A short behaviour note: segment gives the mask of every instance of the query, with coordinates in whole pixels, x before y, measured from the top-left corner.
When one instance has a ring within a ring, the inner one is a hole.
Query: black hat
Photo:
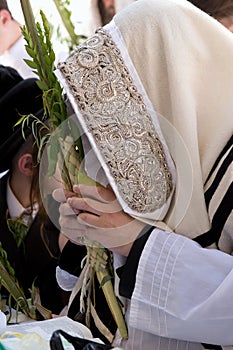
[[[12,159],[19,149],[22,144],[24,143],[25,139],[22,132],[22,125],[20,124],[16,126],[14,125],[18,122],[22,115],[27,115],[32,114],[38,117],[43,117],[43,110],[42,93],[36,83],[37,79],[34,78],[24,79],[18,74],[16,70],[10,67],[7,67],[0,65],[0,121],[1,125],[0,130],[0,172],[2,172],[9,169],[11,164]],[[25,134],[29,136],[30,128],[28,130],[24,130]]]

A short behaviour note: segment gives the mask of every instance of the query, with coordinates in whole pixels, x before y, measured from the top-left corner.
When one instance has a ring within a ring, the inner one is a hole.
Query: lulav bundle
[[[65,189],[72,191],[73,185],[81,182],[91,185],[97,185],[95,181],[87,177],[81,167],[84,157],[81,140],[76,124],[72,121],[68,121],[68,128],[58,128],[63,122],[68,119],[65,102],[61,87],[53,72],[55,68],[54,64],[55,56],[53,52],[51,44],[47,45],[47,41],[50,36],[50,30],[45,16],[41,11],[43,23],[44,32],[39,24],[34,22],[34,18],[29,0],[21,0],[21,4],[25,19],[26,26],[23,30],[24,35],[27,42],[27,50],[33,61],[28,61],[29,65],[33,67],[39,78],[38,84],[41,88],[43,92],[45,111],[47,114],[47,119],[52,131],[58,129],[58,132],[50,138],[50,143],[48,149],[49,175],[54,174],[57,163],[60,169],[62,179]],[[101,323],[89,297],[90,283],[94,274],[96,275],[114,319],[123,339],[127,337],[127,330],[122,311],[114,292],[112,281],[113,276],[112,271],[112,266],[111,253],[96,242],[84,240],[87,250],[86,264],[80,277],[79,288],[81,292],[81,298],[88,293],[86,314],[88,319],[90,313],[91,313],[97,326],[103,333],[109,341],[112,341],[112,336],[106,327]],[[62,5],[60,1],[56,1],[56,5]],[[66,20],[70,19],[66,15]],[[81,281],[87,281],[82,284]],[[80,304],[83,305],[83,299]]]
[[[90,267],[83,270],[88,272],[84,273],[80,278],[79,284],[81,292],[81,296],[86,295],[86,284],[81,282],[86,280],[90,281],[93,274],[95,273],[102,289],[108,305],[122,337],[123,338],[127,338],[127,330],[120,305],[114,293],[112,281],[113,276],[111,264],[111,254],[96,241],[91,241],[86,238],[83,238],[83,243],[85,243],[87,250],[87,256],[86,263]],[[86,176],[83,172],[79,172],[81,163],[74,147],[75,143],[71,135],[67,135],[65,139],[60,138],[59,140],[61,148],[60,157],[62,175],[63,179],[67,179],[67,170],[69,174],[69,181],[67,181],[65,185],[67,190],[71,190],[69,184],[76,184],[81,182],[90,185],[98,185],[95,181]],[[89,309],[85,311],[91,314],[97,326],[97,328],[100,323],[98,316],[93,308],[93,305],[88,305]],[[102,325],[101,329],[106,338],[110,341],[112,341],[113,337],[109,331],[104,327]],[[89,274],[88,279],[87,274]]]

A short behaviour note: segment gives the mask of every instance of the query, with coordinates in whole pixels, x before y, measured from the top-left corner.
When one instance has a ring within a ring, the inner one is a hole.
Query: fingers
[[[65,233],[64,231],[63,233],[65,236],[66,237],[73,243],[77,244],[78,245],[83,244],[83,237],[85,237],[85,232],[84,232],[81,234],[78,233],[80,232],[75,229],[73,229],[67,228]]]
[[[116,198],[115,195],[110,186],[109,185],[106,189],[102,186],[90,186],[81,184],[79,185],[74,185],[73,190],[76,193],[82,196],[83,197],[87,197],[95,199],[99,201],[100,202],[107,203],[115,201]]]
[[[82,225],[89,226],[87,227],[99,228],[103,227],[100,218],[102,217],[95,215],[91,214],[87,212],[83,212],[79,214],[77,218],[78,222]]]
[[[60,216],[59,221],[62,231],[63,234],[73,242],[79,244],[80,242],[80,237],[81,237],[85,236],[85,232],[86,230],[85,226],[80,223],[77,219],[77,215],[75,215],[73,211],[69,206],[67,203],[61,205],[60,210]]]
[[[66,201],[67,199],[68,198],[76,195],[75,193],[68,191],[63,188],[58,188],[56,189],[52,192],[52,194],[53,198],[58,202],[62,203]]]
[[[73,215],[68,217],[61,216],[60,221],[62,229],[62,232],[65,234],[70,231],[74,231],[73,230],[77,231],[81,230],[85,230],[84,225],[80,224],[77,219],[77,216]],[[80,237],[83,234],[79,234]]]
[[[91,198],[72,197],[67,200],[67,203],[75,210],[83,211],[93,213],[91,214],[99,215],[107,213],[115,213],[121,211],[121,208],[118,202],[116,201],[109,203],[103,203]]]
[[[66,199],[64,191],[62,188],[58,188],[56,189],[52,192],[52,194],[53,198],[58,202],[60,202],[61,203],[66,201]]]
[[[116,198],[114,193],[110,187],[106,188],[99,186],[90,186],[80,184],[82,185],[74,185],[74,192],[70,192],[65,190],[61,188],[54,190],[52,195],[55,200],[63,204],[68,198],[68,203],[75,209],[89,211],[97,215],[100,212],[116,212],[122,210]],[[78,196],[79,197],[85,198],[85,201],[77,200],[70,200],[69,198]],[[105,207],[100,204],[107,204]]]
[[[145,225],[145,224],[141,223],[136,220],[134,220],[124,224],[123,226],[115,227],[102,228],[97,226],[98,224],[98,216],[97,219],[97,225],[87,225],[84,233],[85,237],[87,237],[92,241],[98,241],[100,244],[109,249],[114,250],[117,248],[122,247],[122,248],[127,245],[131,246]],[[78,221],[82,223],[79,216]],[[80,216],[82,215],[84,214],[80,214]],[[94,221],[91,222],[94,223]]]
[[[91,241],[97,241],[103,246],[119,253],[123,255],[127,255],[133,242],[141,231],[145,224],[138,221],[129,216],[123,211],[110,187],[105,187],[82,185],[75,185],[73,189],[74,193],[66,192],[62,189],[54,190],[53,195],[54,199],[60,202],[60,218],[59,222],[63,233],[67,237],[73,242],[79,244],[83,237]]]
[[[77,198],[73,197],[68,199],[67,202],[73,210],[83,211],[91,213],[97,215],[99,215],[103,209],[101,206],[101,203],[99,203],[94,200],[86,198]]]
[[[84,237],[91,241],[97,241],[103,246],[119,253],[123,255],[127,255],[134,241],[145,225],[145,224],[134,219],[122,211],[121,208],[117,207],[117,212],[113,212],[114,205],[107,203],[100,202],[92,198],[70,197],[72,198],[68,198],[67,202],[60,205],[60,223],[61,229],[65,236],[75,243],[80,244],[80,239]],[[75,215],[76,212],[79,215]]]
[[[77,210],[74,211],[75,208],[72,208],[68,203],[64,203],[60,205],[59,210],[61,216],[73,216],[75,214],[77,215],[78,213],[76,212]]]

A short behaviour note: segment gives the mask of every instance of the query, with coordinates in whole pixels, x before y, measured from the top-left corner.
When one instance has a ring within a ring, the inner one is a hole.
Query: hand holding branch
[[[97,241],[107,248],[122,255],[128,255],[133,243],[146,224],[143,223],[133,218],[124,212],[117,200],[114,193],[110,187],[96,187],[84,185],[75,185],[72,192],[65,192],[61,189],[55,190],[53,194],[54,198],[61,203],[60,210],[60,223],[62,231],[72,242],[80,243],[80,237],[86,237],[93,241]]]

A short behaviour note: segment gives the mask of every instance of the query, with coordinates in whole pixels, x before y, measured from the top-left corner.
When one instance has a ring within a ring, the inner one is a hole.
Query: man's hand
[[[133,243],[145,225],[144,223],[134,219],[123,211],[116,198],[114,193],[110,187],[106,188],[98,186],[89,186],[81,184],[73,186],[74,193],[67,192],[65,193],[60,189],[54,191],[53,196],[56,200],[62,203],[60,207],[60,223],[62,232],[73,242],[80,243],[80,237],[86,237],[91,240],[97,241],[107,248],[122,255],[127,256],[131,248]]]

